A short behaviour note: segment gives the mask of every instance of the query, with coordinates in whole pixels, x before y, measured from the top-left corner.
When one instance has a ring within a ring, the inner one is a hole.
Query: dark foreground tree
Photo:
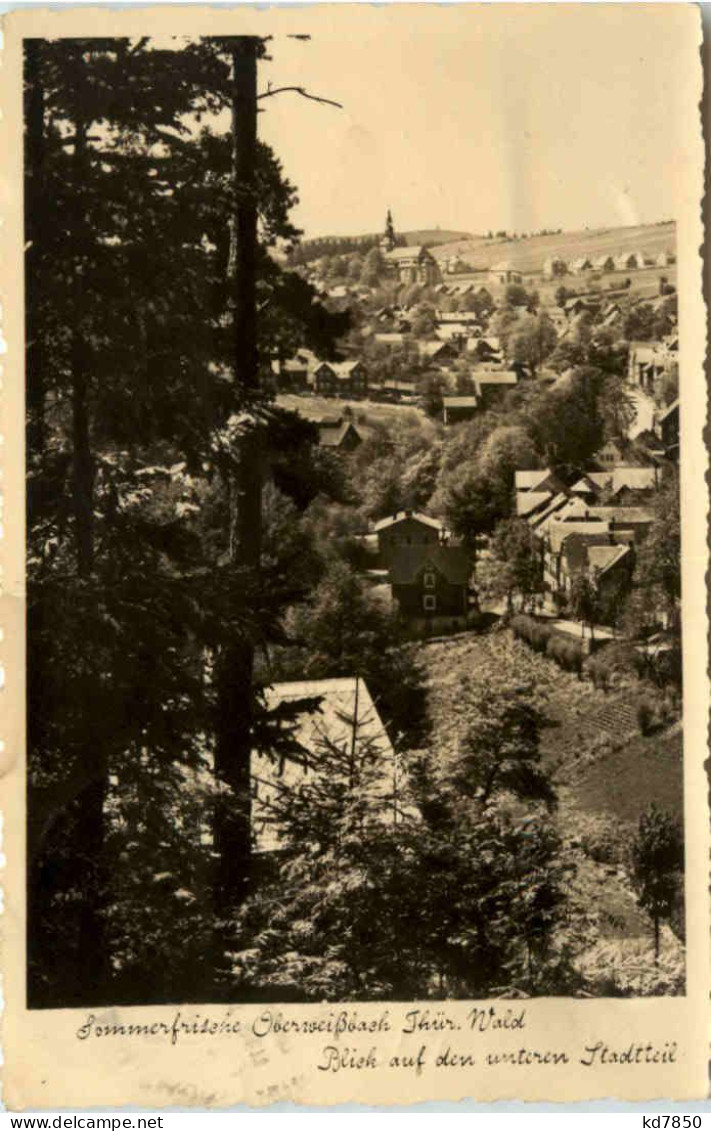
[[[639,904],[650,916],[653,923],[655,962],[658,962],[660,949],[660,928],[662,921],[669,919],[673,912],[683,883],[684,851],[683,833],[679,824],[671,815],[652,804],[640,819],[638,831],[632,846],[632,873]]]
[[[235,955],[232,976],[240,994],[276,1000],[379,1000],[485,996],[515,990],[531,993],[566,993],[575,983],[565,946],[555,936],[565,913],[565,873],[558,837],[543,812],[527,820],[499,803],[462,799],[453,780],[433,770],[429,758],[409,766],[409,781],[388,750],[353,723],[354,742],[322,741],[310,755],[311,776],[276,801],[271,815],[281,838],[278,854],[265,867],[268,879],[243,908],[239,923],[241,950]]]

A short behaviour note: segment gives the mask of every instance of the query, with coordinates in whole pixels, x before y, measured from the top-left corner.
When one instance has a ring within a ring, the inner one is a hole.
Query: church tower
[[[393,250],[396,245],[396,237],[391,212],[388,208],[386,219],[385,230],[379,241],[381,250],[385,253]]]

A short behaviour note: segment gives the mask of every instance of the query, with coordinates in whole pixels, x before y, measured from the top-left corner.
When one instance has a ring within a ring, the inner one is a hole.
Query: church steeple
[[[380,241],[381,248],[385,251],[391,251],[396,245],[396,239],[391,210],[388,209],[386,218],[385,231]]]

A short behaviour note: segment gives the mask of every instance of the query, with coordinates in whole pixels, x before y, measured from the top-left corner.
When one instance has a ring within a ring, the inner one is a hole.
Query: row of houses
[[[542,272],[545,277],[550,279],[564,276],[569,274],[579,275],[589,270],[594,270],[604,273],[619,271],[636,270],[655,267],[667,267],[675,262],[675,257],[671,252],[663,251],[655,255],[646,255],[641,252],[626,252],[615,255],[603,254],[596,257],[582,256],[569,260],[555,256],[547,258],[544,262]]]
[[[637,548],[644,542],[655,519],[653,500],[660,483],[661,469],[656,466],[619,466],[605,471],[591,470],[582,475],[568,488],[552,470],[516,471],[515,476],[516,513],[529,524],[540,546],[545,589],[556,605],[561,606],[568,601],[575,578],[582,574],[592,582],[601,598],[615,591],[626,591],[631,583]]]

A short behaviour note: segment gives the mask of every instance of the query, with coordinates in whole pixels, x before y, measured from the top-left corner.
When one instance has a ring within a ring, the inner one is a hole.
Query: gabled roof
[[[647,490],[656,488],[658,480],[658,470],[653,467],[630,467],[628,468],[616,468],[612,474],[612,492],[616,493],[624,488],[628,488],[632,490]]]
[[[339,379],[345,379],[351,376],[354,370],[363,366],[361,362],[356,360],[344,361],[331,363],[331,367]]]
[[[589,566],[603,575],[625,557],[632,552],[629,543],[615,545],[588,546],[587,551]]]
[[[584,474],[570,489],[571,493],[576,494],[583,494],[594,493],[600,489],[600,485],[594,481],[591,474]]]
[[[552,475],[551,469],[545,468],[546,469],[520,470],[515,471],[515,488],[517,492],[534,490],[540,485],[546,482]]]
[[[438,341],[420,341],[418,344],[419,351],[423,356],[430,357],[434,357],[443,350],[447,350],[450,348],[448,342]]]
[[[362,443],[363,437],[354,424],[350,421],[345,421],[337,429],[329,424],[319,424],[319,444],[323,447],[339,447],[348,434],[353,431]]]
[[[568,500],[568,501],[558,512],[556,517],[559,521],[570,522],[587,520],[592,513],[592,508],[579,495]]]
[[[423,545],[398,546],[393,552],[389,568],[391,584],[412,584],[421,572],[430,567],[444,576],[450,584],[461,585],[467,584],[471,571],[471,563],[467,551],[462,547],[457,546]]]
[[[424,525],[440,531],[444,531],[444,525],[437,519],[420,512],[409,510],[403,510],[384,518],[373,524],[372,531],[376,533],[389,528],[406,520],[412,520]]]

